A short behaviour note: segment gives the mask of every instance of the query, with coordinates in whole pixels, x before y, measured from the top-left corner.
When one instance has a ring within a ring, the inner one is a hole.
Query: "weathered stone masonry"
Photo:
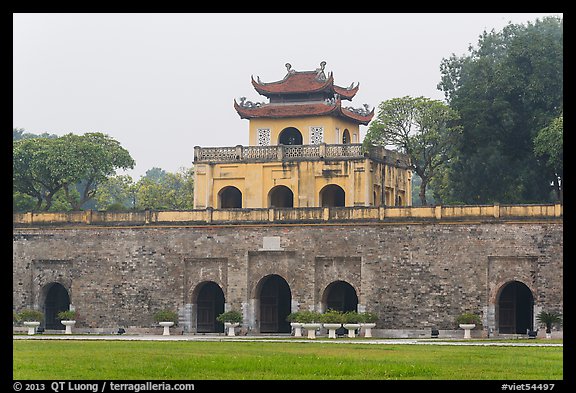
[[[258,284],[268,275],[277,274],[287,281],[291,292],[292,309],[325,309],[322,296],[327,286],[334,281],[344,281],[352,285],[358,296],[358,309],[378,313],[381,333],[393,330],[454,329],[454,316],[466,311],[482,312],[484,328],[497,332],[498,325],[496,309],[499,292],[507,282],[518,281],[526,285],[534,296],[535,313],[541,309],[563,309],[563,222],[558,220],[471,222],[449,222],[341,223],[301,225],[279,224],[235,225],[101,227],[91,226],[73,226],[14,229],[13,266],[13,302],[16,310],[28,307],[42,308],[48,285],[55,282],[67,289],[71,303],[79,312],[77,328],[113,330],[118,327],[153,327],[153,311],[166,307],[179,309],[183,332],[195,332],[195,292],[201,282],[212,281],[222,288],[227,308],[243,309],[246,327],[258,333]]]

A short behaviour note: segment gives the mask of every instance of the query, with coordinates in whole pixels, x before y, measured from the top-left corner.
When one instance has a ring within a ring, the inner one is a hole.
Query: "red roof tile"
[[[374,108],[366,116],[341,107],[341,101],[339,100],[332,104],[327,104],[323,102],[313,102],[298,104],[265,104],[258,107],[248,108],[240,106],[234,99],[234,107],[242,119],[261,118],[280,118],[310,116],[318,116],[327,115],[343,117],[356,123],[366,125],[370,122],[374,114]]]

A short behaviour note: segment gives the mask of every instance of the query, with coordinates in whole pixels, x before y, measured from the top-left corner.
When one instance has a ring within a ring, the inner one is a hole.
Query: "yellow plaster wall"
[[[249,126],[249,145],[254,146],[258,145],[257,136],[257,129],[262,128],[267,128],[271,130],[271,138],[270,145],[278,145],[279,135],[285,128],[292,127],[297,128],[302,134],[304,145],[310,144],[310,127],[323,127],[324,143],[331,144],[341,144],[344,130],[348,128],[350,135],[350,143],[360,143],[360,136],[359,125],[340,118],[325,116],[310,116],[312,117],[269,119],[251,119]],[[339,135],[337,140],[336,129],[339,128]],[[353,139],[356,134],[356,141]]]
[[[242,192],[242,208],[265,208],[269,206],[269,192],[276,186],[283,185],[292,190],[294,197],[294,207],[320,207],[320,191],[326,186],[332,184],[340,186],[345,191],[345,206],[381,206],[380,201],[374,201],[374,187],[384,190],[382,175],[384,171],[387,183],[394,184],[394,187],[387,187],[392,196],[402,195],[403,205],[411,205],[411,186],[408,175],[398,170],[386,172],[386,166],[366,158],[352,160],[315,160],[263,162],[247,162],[212,164],[196,164],[195,209],[202,209],[208,207],[219,208],[219,191],[228,186],[234,186]],[[391,174],[397,175],[402,174],[402,179],[391,180],[386,177]]]

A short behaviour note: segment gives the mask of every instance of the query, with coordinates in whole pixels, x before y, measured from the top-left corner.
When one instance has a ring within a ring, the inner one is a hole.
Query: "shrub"
[[[74,311],[69,310],[67,311],[62,311],[57,314],[57,318],[60,320],[74,320],[76,317],[76,312]]]
[[[355,311],[349,311],[344,313],[343,312],[344,319],[344,323],[360,323],[360,319],[361,319],[360,315]]]
[[[342,312],[340,311],[329,309],[324,313],[320,315],[320,322],[325,323],[344,323],[344,316]]]
[[[373,323],[377,322],[378,318],[378,315],[374,313],[366,312],[362,313],[360,313],[358,314],[360,323]]]
[[[42,322],[44,318],[44,316],[42,312],[35,310],[28,309],[21,311],[18,315],[18,317],[19,321],[26,322],[32,322],[36,321],[38,322]]]
[[[242,323],[243,321],[243,317],[242,313],[236,310],[233,310],[222,313],[216,318],[219,322],[226,323],[224,322],[233,323]]]
[[[154,315],[154,321],[157,322],[174,322],[175,327],[176,326],[178,322],[178,314],[175,312],[171,310],[159,310],[161,311],[157,311]]]
[[[457,325],[462,324],[473,324],[480,325],[481,321],[480,317],[476,314],[472,313],[463,313],[456,318],[456,323]]]
[[[541,311],[537,316],[536,318],[538,322],[545,325],[546,327],[546,333],[551,333],[551,329],[554,324],[561,324],[562,320],[562,318],[561,314],[553,311],[549,312],[543,311]]]

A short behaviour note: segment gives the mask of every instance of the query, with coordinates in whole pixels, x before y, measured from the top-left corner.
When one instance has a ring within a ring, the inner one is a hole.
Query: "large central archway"
[[[530,289],[524,283],[517,281],[511,281],[502,288],[498,300],[498,331],[502,334],[526,334],[527,330],[533,330],[533,315],[534,298]]]
[[[285,279],[278,275],[272,274],[263,278],[260,283],[259,299],[260,309],[260,333],[291,333],[291,328],[290,323],[285,319],[291,311],[291,292],[288,284]]]
[[[57,317],[57,314],[62,311],[68,311],[70,308],[70,299],[69,294],[65,287],[58,283],[52,283],[45,287],[46,295],[44,305],[45,328],[50,329],[61,330],[65,328]]]

